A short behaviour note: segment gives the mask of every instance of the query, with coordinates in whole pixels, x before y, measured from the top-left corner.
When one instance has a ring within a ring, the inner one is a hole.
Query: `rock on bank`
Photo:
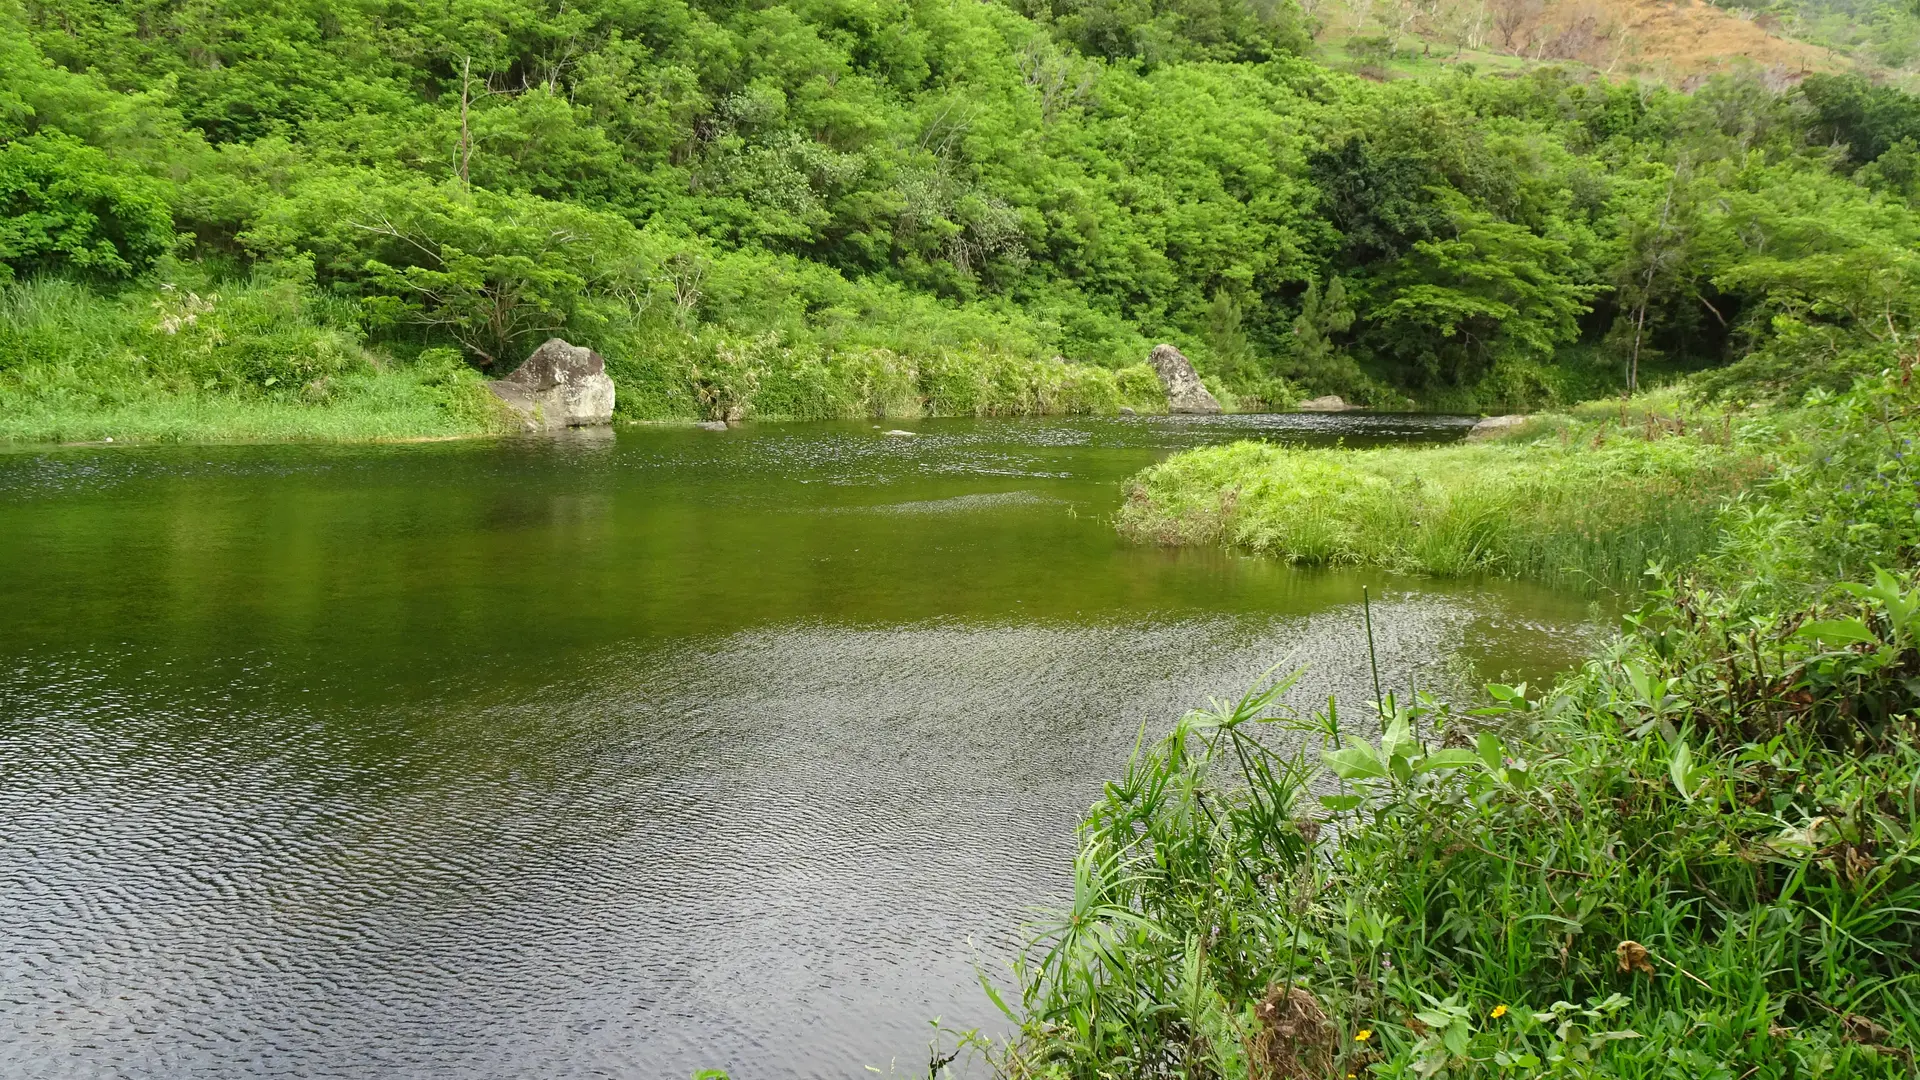
[[[1481,419],[1472,428],[1466,437],[1470,442],[1497,438],[1522,426],[1530,419],[1525,414],[1509,414]]]
[[[603,358],[596,352],[554,337],[539,347],[510,375],[487,384],[494,394],[512,409],[529,431],[610,424],[615,400],[615,385],[605,373]]]
[[[1188,359],[1172,344],[1160,344],[1153,349],[1149,358],[1167,396],[1168,412],[1176,414],[1217,414],[1223,411],[1217,400],[1204,386]]]

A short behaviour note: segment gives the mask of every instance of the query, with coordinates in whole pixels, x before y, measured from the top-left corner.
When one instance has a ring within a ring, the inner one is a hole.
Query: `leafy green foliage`
[[[1809,75],[1801,91],[1817,117],[1814,133],[1846,146],[1849,158],[1860,165],[1872,162],[1897,144],[1920,137],[1920,100],[1891,87],[1875,86],[1856,75]]]
[[[1087,55],[1110,60],[1140,59],[1150,64],[1199,59],[1256,61],[1305,52],[1310,44],[1302,12],[1295,3],[1253,0],[1026,0],[1015,8],[1054,28],[1054,34]]]
[[[374,326],[415,325],[443,332],[487,366],[509,369],[541,340],[568,325],[582,296],[630,284],[636,257],[632,228],[622,219],[534,196],[497,195],[481,190],[469,192],[456,185],[383,185],[368,177],[360,186],[330,181],[302,187],[249,237],[259,244],[284,235],[300,235],[329,282],[358,287]]]
[[[1408,384],[1419,386],[1469,383],[1488,373],[1503,359],[1548,358],[1557,345],[1573,341],[1578,335],[1577,320],[1598,288],[1579,284],[1570,273],[1571,255],[1565,242],[1534,235],[1525,228],[1462,209],[1451,223],[1453,237],[1420,241],[1378,282],[1373,331],[1383,355],[1393,357]]]
[[[1920,583],[1914,575],[1916,479],[1905,461],[1920,415],[1914,392],[1893,378],[1750,421],[1783,434],[1765,500],[1736,499],[1719,544],[1659,581],[1617,637],[1551,690],[1490,684],[1485,707],[1463,713],[1426,697],[1302,715],[1285,704],[1288,679],[1184,716],[1161,741],[1143,744],[1083,820],[1074,907],[1061,920],[1087,948],[1059,950],[1059,931],[1038,931],[1017,969],[1021,1028],[993,1059],[1004,1076],[1768,1077],[1910,1075],[1920,1020],[1911,967],[1920,945],[1920,680]]]
[[[0,283],[18,274],[69,271],[96,278],[120,278],[143,272],[173,245],[173,221],[164,186],[68,136],[32,135],[0,146]]]
[[[0,190],[9,211],[0,257],[8,275],[73,274],[113,287],[156,288],[159,255],[176,250],[211,281],[246,280],[259,264],[313,263],[312,292],[356,301],[363,346],[401,360],[427,347],[457,347],[477,368],[502,369],[546,333],[592,345],[640,382],[630,417],[699,414],[695,367],[716,340],[775,340],[797,362],[884,350],[928,371],[953,352],[1117,370],[1138,364],[1155,341],[1176,341],[1227,397],[1270,408],[1326,391],[1378,406],[1521,409],[1733,363],[1717,393],[1789,397],[1880,370],[1914,332],[1907,260],[1920,217],[1920,153],[1911,96],[1839,78],[1778,92],[1756,77],[1724,76],[1688,94],[1539,71],[1512,81],[1463,75],[1375,84],[1312,64],[1300,10],[1288,0],[1071,0],[957,5],[918,0],[742,6],[703,0],[588,0],[562,8],[499,0],[476,9],[160,0],[133,8],[89,0],[0,3]]]

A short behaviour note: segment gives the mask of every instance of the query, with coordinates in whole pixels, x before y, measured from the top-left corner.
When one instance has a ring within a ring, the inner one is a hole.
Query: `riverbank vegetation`
[[[1714,540],[1728,496],[1746,488],[1785,458],[1811,452],[1780,434],[1800,431],[1798,424],[1688,406],[1670,393],[1589,408],[1584,415],[1550,414],[1535,417],[1517,437],[1447,445],[1333,452],[1245,442],[1183,453],[1144,472],[1130,484],[1117,524],[1132,539],[1156,543],[1224,543],[1306,565],[1367,564],[1405,572],[1451,575],[1483,573],[1535,579],[1577,588],[1633,589],[1650,559],[1677,563],[1701,554]]]
[[[1081,826],[1071,908],[1036,930],[1018,966],[1017,995],[990,989],[1020,1026],[996,1063],[1008,1077],[1723,1077],[1727,1080],[1911,1076],[1920,1050],[1920,483],[1910,461],[1920,397],[1901,368],[1838,395],[1818,390],[1790,409],[1692,416],[1686,435],[1667,397],[1621,419],[1619,402],[1595,406],[1508,441],[1389,464],[1374,453],[1203,451],[1150,474],[1138,492],[1200,481],[1196,538],[1238,538],[1283,553],[1305,549],[1285,515],[1319,511],[1325,551],[1402,566],[1440,543],[1451,559],[1472,546],[1369,536],[1380,527],[1420,530],[1415,513],[1460,514],[1448,501],[1496,504],[1539,530],[1586,531],[1594,522],[1562,506],[1561,487],[1636,519],[1627,531],[1670,520],[1652,502],[1620,501],[1595,484],[1652,484],[1695,505],[1718,499],[1712,528],[1678,536],[1621,634],[1552,688],[1490,685],[1484,708],[1384,695],[1373,709],[1335,704],[1301,716],[1281,703],[1286,681],[1187,715],[1164,737],[1145,741]],[[1478,565],[1530,573],[1553,567],[1524,555],[1551,543],[1498,539]],[[1219,513],[1222,477],[1265,472],[1271,488],[1247,485],[1245,519]],[[1131,528],[1169,527],[1166,502],[1134,507]],[[1324,511],[1276,490],[1289,482],[1335,502]],[[1512,459],[1539,463],[1537,492],[1520,495],[1529,471]]]
[[[15,308],[52,280],[98,315],[0,341],[0,406],[9,439],[96,437],[114,415],[360,409],[429,430],[486,428],[448,364],[499,375],[551,334],[605,354],[627,419],[1113,409],[1151,397],[1138,366],[1156,340],[1176,341],[1225,400],[1264,409],[1328,391],[1371,406],[1476,410],[1549,406],[1749,359],[1843,388],[1911,336],[1920,111],[1909,94],[1849,75],[1724,74],[1689,92],[1544,65],[1481,76],[1462,66],[1384,83],[1321,65],[1312,20],[1294,2],[1117,6],[925,1],[740,5],[687,0],[549,5],[510,0],[485,15],[415,5],[99,3],[89,0],[0,1],[0,272]],[[276,333],[227,330],[248,305],[274,305]],[[201,326],[200,359],[164,341]]]

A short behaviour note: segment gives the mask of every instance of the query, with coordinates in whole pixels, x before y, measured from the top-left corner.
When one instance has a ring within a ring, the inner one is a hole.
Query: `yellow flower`
[[[1373,1033],[1372,1029],[1363,1028],[1355,1035],[1355,1041],[1364,1043],[1371,1039]]]
[[[1505,1004],[1499,1004],[1491,1012],[1490,1019],[1498,1019],[1505,1015],[1509,1010]]]

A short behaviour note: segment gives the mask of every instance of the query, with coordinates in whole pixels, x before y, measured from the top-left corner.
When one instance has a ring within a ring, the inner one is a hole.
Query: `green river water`
[[[722,1066],[738,1080],[918,1071],[930,1021],[995,1026],[973,968],[1000,971],[1020,923],[1067,881],[1074,823],[1137,735],[1281,662],[1308,667],[1297,702],[1371,697],[1358,600],[1370,585],[1384,678],[1452,691],[1500,674],[1541,679],[1573,662],[1589,644],[1596,615],[1586,600],[1530,587],[1298,569],[1221,551],[1130,547],[1110,527],[1124,478],[1175,449],[1247,436],[1314,444],[1453,440],[1468,423],[1451,417],[1304,416],[922,421],[901,437],[864,422],[748,426],[725,432],[639,428],[561,438],[379,446],[70,448],[0,452],[0,1074],[29,1076],[674,1077]]]

